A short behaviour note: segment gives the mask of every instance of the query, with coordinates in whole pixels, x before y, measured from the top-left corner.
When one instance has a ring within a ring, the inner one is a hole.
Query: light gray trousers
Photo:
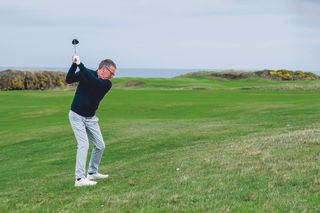
[[[102,136],[98,122],[99,120],[97,116],[89,117],[84,117],[70,110],[69,115],[69,119],[75,136],[77,141],[77,150],[76,161],[75,178],[85,178],[85,171],[87,159],[88,150],[89,146],[89,138],[93,144],[93,148],[89,165],[88,173],[97,173],[99,165],[105,148],[105,144]]]

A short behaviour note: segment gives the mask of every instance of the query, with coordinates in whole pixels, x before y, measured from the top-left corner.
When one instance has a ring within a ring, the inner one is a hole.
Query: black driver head
[[[72,42],[73,45],[76,45],[80,42],[76,39],[73,39]]]

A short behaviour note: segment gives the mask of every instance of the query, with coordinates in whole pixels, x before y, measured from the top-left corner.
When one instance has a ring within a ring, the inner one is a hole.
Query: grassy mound
[[[309,72],[298,71],[280,70],[267,70],[251,72],[239,71],[230,70],[226,70],[224,71],[204,71],[188,73],[180,76],[178,77],[199,78],[214,78],[235,79],[241,79],[258,78],[262,78],[280,80],[316,80],[320,77],[313,73]]]

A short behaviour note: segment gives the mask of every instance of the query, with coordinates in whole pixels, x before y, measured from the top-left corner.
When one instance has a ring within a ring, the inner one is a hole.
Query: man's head
[[[104,79],[111,79],[116,73],[116,69],[117,69],[116,65],[113,61],[109,59],[104,59],[106,60],[101,61],[99,65],[99,67],[97,73],[99,78]]]

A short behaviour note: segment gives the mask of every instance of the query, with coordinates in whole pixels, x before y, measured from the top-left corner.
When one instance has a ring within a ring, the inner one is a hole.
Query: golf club
[[[73,46],[74,44],[74,50],[76,56],[76,45],[80,43],[79,42],[77,39],[73,39],[72,42]]]

